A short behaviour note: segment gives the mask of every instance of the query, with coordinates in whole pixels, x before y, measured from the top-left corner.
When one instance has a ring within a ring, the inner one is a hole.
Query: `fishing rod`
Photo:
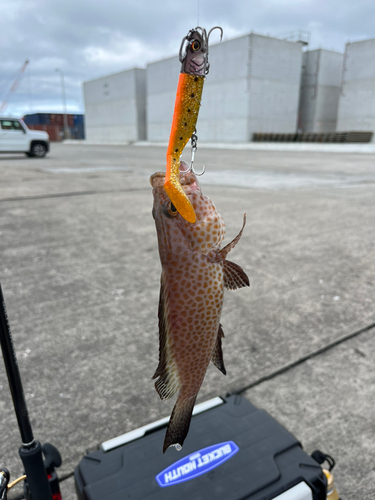
[[[6,371],[22,442],[19,452],[25,471],[25,476],[13,482],[12,485],[21,480],[27,480],[24,490],[25,498],[32,498],[32,500],[61,500],[57,477],[54,468],[61,465],[61,456],[55,447],[47,443],[42,446],[34,437],[29,417],[20,374],[10,328],[2,288],[0,283],[0,342]],[[9,472],[3,468],[0,472],[0,486],[3,485],[3,491],[0,495],[1,500],[6,498],[6,488],[10,488],[9,479]],[[43,453],[45,457],[43,461]]]

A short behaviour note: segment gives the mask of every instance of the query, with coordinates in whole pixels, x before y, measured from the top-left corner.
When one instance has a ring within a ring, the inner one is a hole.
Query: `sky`
[[[25,60],[29,60],[26,70],[22,73],[17,90],[11,93],[3,115],[22,116],[28,113],[42,112],[61,113],[63,109],[62,90],[59,69],[63,72],[68,113],[84,113],[82,82],[135,67],[145,68],[147,63],[177,54],[182,39],[190,29],[198,25],[209,29],[218,24],[224,29],[224,40],[253,32],[271,36],[280,37],[292,31],[302,30],[310,33],[309,49],[323,48],[344,52],[346,42],[375,38],[375,0],[253,0],[62,0],[0,0],[0,106],[20,72]],[[218,32],[214,32],[211,41],[217,42]]]

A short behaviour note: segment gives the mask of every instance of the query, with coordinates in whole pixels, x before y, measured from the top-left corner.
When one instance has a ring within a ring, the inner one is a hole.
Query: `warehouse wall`
[[[336,130],[338,107],[342,74],[343,58],[343,54],[332,51],[317,49],[318,50],[308,51],[303,53],[303,58],[299,114],[299,123],[298,128],[305,132],[332,132]]]
[[[137,118],[137,129],[138,131],[137,140],[146,140],[147,136],[146,123],[146,70],[136,68],[135,71],[136,100]]]
[[[248,78],[249,98],[248,139],[250,141],[254,132],[295,133],[297,124],[302,58],[302,44],[259,35],[251,34],[249,38],[250,53],[249,74]]]
[[[355,130],[375,132],[375,39],[368,40],[351,43],[346,44],[346,53],[343,77],[342,95],[340,95],[339,106],[337,130],[342,131]]]
[[[207,77],[204,88],[201,108],[197,126],[199,140],[208,142],[243,142],[248,140],[247,131],[248,109],[249,95],[247,91],[247,68],[249,49],[249,36],[244,36],[235,39],[213,45],[209,50],[210,71]]]
[[[302,59],[301,84],[299,110],[298,129],[304,132],[315,132],[314,128],[315,112],[315,94],[317,87],[317,72],[319,65],[320,50],[304,51]]]
[[[259,35],[251,34],[210,46],[209,60],[211,68],[204,86],[202,100],[197,126],[199,140],[207,142],[242,142],[251,140],[253,132],[294,132],[296,128],[300,80],[301,58],[301,44],[267,37]],[[147,136],[149,141],[168,141],[172,119],[180,66],[177,56],[169,58],[147,65]]]
[[[246,63],[248,55],[248,37],[241,37],[222,43],[211,46],[209,56],[210,70],[203,88],[202,102],[197,124],[197,128],[199,140],[206,141],[246,141],[247,111],[248,96],[246,94]],[[181,64],[176,56],[147,65],[147,135],[149,141],[168,141],[170,132]]]
[[[145,69],[132,69],[83,83],[85,107],[85,125],[86,139],[91,142],[104,143],[118,143],[145,139]]]
[[[178,56],[174,56],[163,60],[152,63],[147,66],[146,87],[147,117],[147,139],[150,141],[168,141],[171,127],[180,68],[181,64],[179,63]]]

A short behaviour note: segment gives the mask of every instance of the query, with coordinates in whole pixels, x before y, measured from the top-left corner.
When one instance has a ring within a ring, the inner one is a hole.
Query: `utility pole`
[[[62,70],[56,67],[55,71],[60,73],[61,86],[62,98],[63,105],[64,121],[64,139],[68,139],[69,137],[69,133],[67,115],[67,110],[66,101],[65,90],[64,75]]]

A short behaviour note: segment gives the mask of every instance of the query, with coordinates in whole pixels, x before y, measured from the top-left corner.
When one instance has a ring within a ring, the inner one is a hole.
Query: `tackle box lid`
[[[80,500],[122,500],[126,499],[173,500],[180,498],[187,500],[206,500],[211,497],[232,500],[273,500],[326,500],[326,479],[319,464],[304,452],[299,441],[265,411],[257,408],[241,396],[235,395],[224,399],[218,398],[196,406],[188,435],[180,453],[171,447],[163,455],[162,448],[168,417],[102,444],[101,449],[85,456],[75,470],[76,491]]]

